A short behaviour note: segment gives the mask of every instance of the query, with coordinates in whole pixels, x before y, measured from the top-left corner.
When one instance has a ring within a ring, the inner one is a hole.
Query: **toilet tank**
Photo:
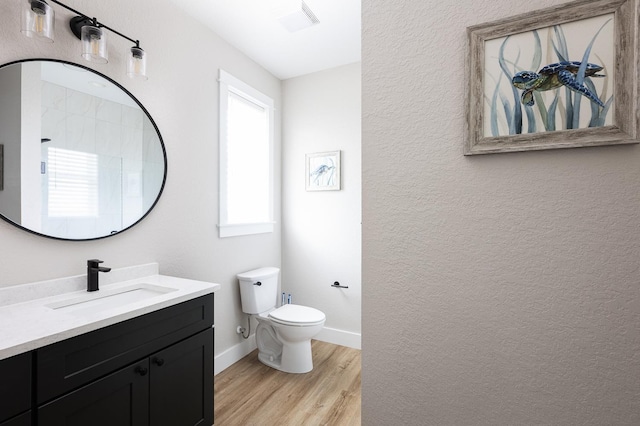
[[[279,269],[274,267],[265,267],[245,272],[237,275],[240,287],[242,308],[243,312],[249,314],[258,314],[269,310],[276,307],[277,299],[277,289]]]

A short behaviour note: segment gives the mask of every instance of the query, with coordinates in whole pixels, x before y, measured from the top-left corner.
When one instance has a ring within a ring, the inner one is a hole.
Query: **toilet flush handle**
[[[263,284],[259,281],[253,284],[253,285],[257,286],[261,286]]]

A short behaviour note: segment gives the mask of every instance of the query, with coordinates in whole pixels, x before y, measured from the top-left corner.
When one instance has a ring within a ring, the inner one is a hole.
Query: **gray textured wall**
[[[466,27],[562,3],[557,1],[493,0],[452,2],[431,0],[364,1],[363,5],[363,425],[640,425],[640,146],[589,148],[471,157],[463,157]]]

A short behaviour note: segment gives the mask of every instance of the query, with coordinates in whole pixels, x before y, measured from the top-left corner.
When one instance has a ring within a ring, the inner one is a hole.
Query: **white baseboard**
[[[252,334],[249,338],[238,344],[226,350],[215,357],[214,368],[214,375],[218,374],[244,357],[256,349],[255,335]],[[361,350],[361,334],[342,330],[324,327],[320,333],[313,339],[348,347]]]
[[[257,348],[256,344],[255,335],[252,334],[249,338],[238,344],[233,346],[215,357],[214,362],[214,375],[218,374],[244,357]]]
[[[330,343],[348,347],[356,349],[361,350],[361,334],[332,328],[324,327],[318,335],[314,337],[314,339]]]

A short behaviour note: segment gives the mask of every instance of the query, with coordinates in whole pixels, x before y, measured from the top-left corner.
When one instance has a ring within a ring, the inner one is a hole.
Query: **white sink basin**
[[[69,313],[75,315],[81,315],[92,314],[160,296],[177,290],[178,289],[152,284],[138,283],[133,285],[112,289],[106,289],[93,292],[88,292],[82,295],[48,304],[46,306],[59,312]]]

